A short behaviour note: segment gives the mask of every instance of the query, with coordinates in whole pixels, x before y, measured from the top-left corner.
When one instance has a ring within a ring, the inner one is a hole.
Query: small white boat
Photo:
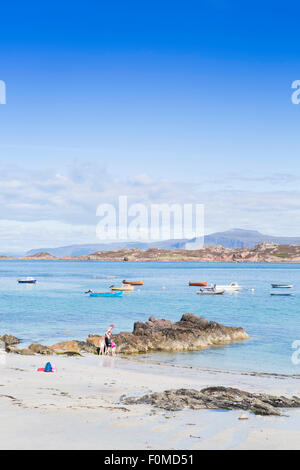
[[[291,284],[271,284],[272,288],[291,288],[294,286]]]
[[[123,285],[119,287],[117,286],[110,286],[110,289],[113,291],[117,291],[130,292],[134,291],[134,286],[130,285]]]
[[[243,286],[238,285],[238,283],[237,282],[233,282],[229,285],[215,285],[215,287],[217,290],[232,291],[239,291],[243,289]]]
[[[224,294],[225,291],[224,290],[220,290],[215,288],[209,288],[205,289],[199,289],[201,290],[197,291],[197,294],[202,295],[220,295]]]

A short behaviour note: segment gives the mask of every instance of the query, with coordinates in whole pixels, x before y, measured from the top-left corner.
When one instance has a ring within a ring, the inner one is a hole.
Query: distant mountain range
[[[223,232],[219,232],[205,236],[205,246],[220,245],[224,247],[233,249],[240,248],[252,248],[256,245],[265,242],[271,242],[282,245],[287,245],[300,244],[300,237],[278,237],[274,236],[266,235],[254,230],[233,229]]]
[[[57,257],[70,256],[80,256],[90,254],[99,251],[106,251],[137,248],[142,250],[146,250],[150,248],[158,248],[167,250],[178,249],[194,249],[198,247],[199,243],[199,239],[181,239],[179,240],[168,240],[148,243],[138,242],[120,242],[96,244],[73,245],[54,248],[39,248],[28,251],[25,255],[33,255],[40,252],[47,252]],[[237,248],[252,248],[259,243],[268,242],[273,242],[282,245],[287,245],[300,244],[300,237],[277,237],[266,235],[254,230],[233,229],[227,231],[214,233],[204,237],[204,245],[209,246],[220,245],[226,248],[236,249]]]

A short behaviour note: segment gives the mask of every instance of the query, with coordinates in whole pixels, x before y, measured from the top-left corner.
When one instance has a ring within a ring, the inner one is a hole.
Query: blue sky
[[[233,227],[252,228],[276,235],[300,235],[299,209],[300,153],[300,107],[291,103],[291,85],[300,75],[299,7],[278,2],[249,2],[206,0],[182,2],[67,2],[42,5],[37,2],[16,2],[1,6],[0,53],[0,77],[7,85],[7,105],[0,105],[0,199],[2,210],[0,221],[0,251],[27,249],[42,245],[95,242],[96,208],[99,203],[112,201],[124,191],[136,202],[196,202],[206,204],[206,233]]]

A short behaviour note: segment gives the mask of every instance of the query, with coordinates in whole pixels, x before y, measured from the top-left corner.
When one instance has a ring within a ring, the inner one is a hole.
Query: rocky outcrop
[[[94,344],[86,342],[74,340],[70,341],[61,342],[49,347],[54,353],[59,354],[68,354],[79,355],[83,352],[95,354],[97,353],[97,348]]]
[[[98,354],[98,349],[94,344],[86,342],[74,340],[72,341],[67,341],[58,343],[52,346],[45,346],[41,344],[37,343],[33,343],[27,348],[22,349],[18,348],[13,345],[7,345],[5,348],[7,352],[12,353],[23,355],[34,355],[36,354],[47,355],[63,354],[72,356],[73,355],[81,355],[82,352],[93,354]]]
[[[0,336],[0,341],[2,341],[4,342],[6,347],[8,346],[12,346],[20,343],[20,340],[14,336],[12,335],[5,334],[2,336]]]
[[[180,321],[175,323],[164,319],[157,319],[153,316],[146,322],[135,322],[133,333],[122,332],[117,335],[112,335],[117,347],[117,353],[130,354],[145,353],[155,351],[174,351],[195,350],[207,348],[216,345],[242,341],[249,337],[243,328],[230,327],[210,321],[204,318],[200,318],[193,314],[188,313],[183,315]]]
[[[11,353],[22,355],[31,356],[35,354],[33,351],[28,348],[22,348],[24,349],[17,348],[13,346],[7,346],[6,348],[6,352]]]
[[[34,353],[35,354],[49,355],[53,355],[54,353],[54,352],[50,347],[41,345],[42,344],[36,343],[34,343],[30,345],[28,349]]]
[[[98,348],[100,347],[100,343],[104,341],[104,337],[103,336],[95,335],[89,335],[86,341],[89,345],[92,345]]]
[[[125,354],[134,354],[158,351],[179,351],[204,349],[213,346],[242,341],[249,337],[243,328],[231,327],[216,323],[189,313],[187,313],[182,316],[181,320],[175,323],[165,319],[157,319],[152,315],[147,322],[136,322],[132,333],[128,332],[122,332],[119,334],[113,335],[113,339],[117,346],[117,352]],[[60,342],[52,346],[45,346],[37,343],[31,344],[28,348],[20,349],[14,346],[16,339],[19,343],[19,339],[5,335],[6,339],[11,345],[5,343],[7,352],[30,355],[37,354],[49,355],[56,354],[79,355],[83,353],[98,354],[101,341],[103,341],[103,336],[94,335],[90,335],[85,342],[76,340]]]
[[[293,408],[300,407],[300,398],[296,397],[288,398],[282,396],[278,397],[261,393],[257,394],[251,393],[234,388],[224,387],[209,387],[199,391],[192,389],[186,389],[170,390],[159,393],[155,393],[136,398],[126,398],[122,401],[127,404],[147,404],[170,411],[174,411],[181,410],[185,408],[198,409],[225,409],[229,410],[236,409],[249,411],[259,415],[282,415],[281,408]]]

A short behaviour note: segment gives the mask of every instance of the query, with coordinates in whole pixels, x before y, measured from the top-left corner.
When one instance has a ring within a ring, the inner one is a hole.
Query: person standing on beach
[[[109,348],[111,352],[111,338],[112,330],[114,327],[114,325],[112,323],[109,328],[107,330],[105,334],[105,354],[108,354],[109,352]]]

